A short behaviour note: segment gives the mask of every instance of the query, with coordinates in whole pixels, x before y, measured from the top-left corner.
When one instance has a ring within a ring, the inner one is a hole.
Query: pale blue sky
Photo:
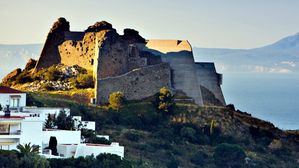
[[[98,21],[105,20],[112,23],[121,35],[123,29],[128,27],[133,28],[138,30],[143,37],[150,39],[154,38],[165,39],[187,39],[191,42],[193,46],[204,47],[237,48],[252,48],[262,46],[273,42],[283,37],[299,32],[299,0],[103,0],[11,0],[0,0],[0,19],[1,23],[0,32],[0,44],[43,43],[48,32],[52,24],[58,17],[63,16],[71,22],[71,30],[78,31],[84,30],[90,25]]]

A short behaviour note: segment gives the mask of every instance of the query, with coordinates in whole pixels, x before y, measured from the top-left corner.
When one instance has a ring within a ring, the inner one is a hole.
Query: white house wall
[[[26,93],[1,93],[0,96],[0,103],[2,107],[6,107],[6,105],[10,105],[11,108],[13,104],[12,103],[10,96],[18,96],[19,94],[20,98],[19,107],[23,107],[26,106]]]
[[[81,140],[81,131],[77,131],[63,130],[51,130],[47,131],[43,131],[42,136],[42,140],[44,145],[48,145],[49,141],[51,136],[56,137],[58,145],[59,144],[80,144]]]
[[[21,135],[20,144],[25,144],[30,143],[33,145],[39,145],[41,148],[42,144],[42,140],[41,142],[42,136],[42,132],[43,122],[38,118],[34,119],[30,118],[27,120],[23,120],[21,124]]]

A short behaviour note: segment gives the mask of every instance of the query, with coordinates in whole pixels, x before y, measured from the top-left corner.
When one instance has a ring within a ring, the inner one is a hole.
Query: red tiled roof
[[[112,145],[102,144],[98,144],[86,143],[86,146],[100,146],[107,147]]]
[[[17,90],[4,86],[0,86],[0,93],[24,93],[24,92]]]
[[[26,117],[22,116],[0,116],[0,119],[23,119]]]

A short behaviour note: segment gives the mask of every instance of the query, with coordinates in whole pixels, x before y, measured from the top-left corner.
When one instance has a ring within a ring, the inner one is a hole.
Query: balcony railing
[[[0,135],[21,135],[21,130],[16,130],[18,131],[10,132],[0,132]]]

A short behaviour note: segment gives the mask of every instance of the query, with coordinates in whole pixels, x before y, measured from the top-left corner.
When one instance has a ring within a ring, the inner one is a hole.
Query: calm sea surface
[[[282,129],[299,129],[299,74],[271,74],[235,73],[224,73],[224,78],[222,87],[225,97],[227,104],[231,103],[235,105],[236,108],[246,112],[250,113],[254,116],[271,122],[276,126]]]

